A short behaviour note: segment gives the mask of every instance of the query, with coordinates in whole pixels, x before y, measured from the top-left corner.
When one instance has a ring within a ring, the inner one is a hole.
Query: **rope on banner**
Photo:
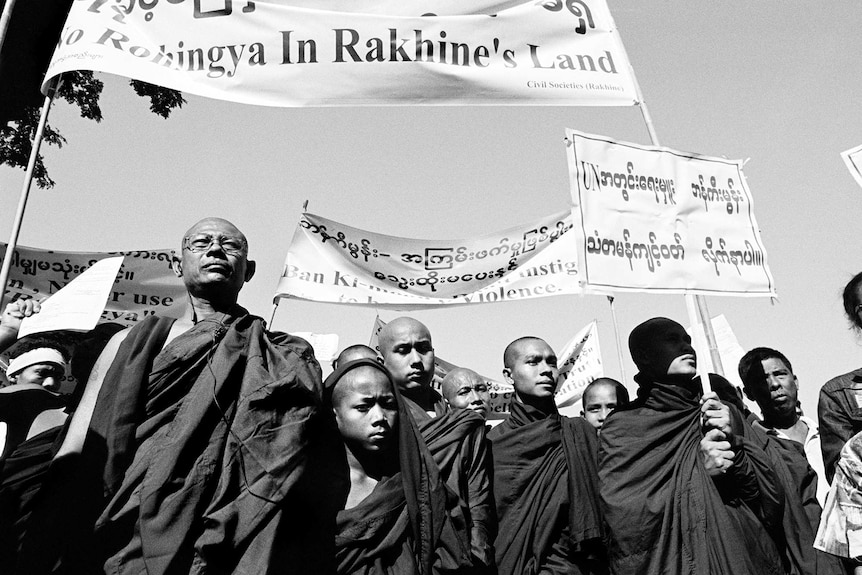
[[[627,379],[624,367],[624,360],[622,350],[622,343],[614,305],[614,296],[609,295],[607,298],[609,303],[612,319],[616,341],[617,352],[619,367],[621,376],[621,380],[625,385]]]
[[[11,268],[12,256],[17,246],[18,239],[31,186],[36,163],[47,122],[48,114],[62,80],[62,76],[58,75],[52,81],[48,89],[40,114],[39,122],[34,136],[30,155],[23,185],[9,241],[7,245],[5,255],[0,273],[0,285],[4,289],[0,295],[0,310],[2,310],[6,300],[6,289]]]

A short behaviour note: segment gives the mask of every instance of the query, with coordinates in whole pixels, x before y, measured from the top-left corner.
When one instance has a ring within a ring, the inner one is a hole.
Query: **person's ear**
[[[511,376],[512,371],[508,368],[504,368],[502,371],[504,378],[505,382],[509,384],[510,385],[514,385],[514,381]]]
[[[246,269],[245,273],[244,282],[249,282],[255,274],[256,270],[256,262],[252,260],[247,260],[246,265]]]
[[[180,258],[174,253],[171,260],[171,266],[175,274],[178,278],[182,278],[182,262]]]

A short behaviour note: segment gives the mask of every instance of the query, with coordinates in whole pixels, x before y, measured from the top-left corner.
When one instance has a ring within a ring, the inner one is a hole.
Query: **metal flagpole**
[[[272,329],[274,322],[275,315],[279,304],[280,298],[276,297],[273,302],[273,306],[271,318],[269,324],[269,329]]]
[[[711,359],[716,372],[723,376],[723,371],[720,356],[717,348],[716,341],[710,318],[702,314],[708,313],[704,297],[690,294],[685,294],[686,304],[690,322],[694,327],[702,323],[706,338]],[[632,77],[638,99],[638,104],[645,122],[652,143],[655,147],[660,145],[651,117],[643,98],[636,76],[632,72]],[[701,373],[701,380],[706,387],[708,380],[704,373]],[[699,373],[703,370],[699,367]]]
[[[2,13],[0,16],[0,50],[2,50],[7,34],[12,13],[16,4],[16,0],[6,0]]]
[[[278,308],[281,297],[276,297],[273,301],[273,308],[272,313],[269,324],[271,330],[274,323],[275,314]],[[303,204],[302,208],[302,212],[305,213],[307,212],[308,203],[309,203],[307,198]]]
[[[619,366],[623,384],[627,382],[623,361],[622,344],[620,337],[620,333],[614,306],[614,296],[607,296],[610,308],[614,328]]]
[[[32,146],[24,181],[14,221],[11,235],[8,243],[0,272],[0,285],[4,289],[0,295],[0,309],[3,309],[6,297],[6,292],[13,254],[16,248],[26,206],[33,178],[35,167],[44,133],[49,111],[63,77],[58,75],[52,81],[48,89],[40,114],[39,122],[33,139]]]

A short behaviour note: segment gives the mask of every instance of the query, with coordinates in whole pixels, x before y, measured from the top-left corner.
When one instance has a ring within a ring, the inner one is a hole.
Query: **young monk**
[[[627,405],[630,402],[628,392],[621,382],[608,377],[600,377],[588,384],[582,395],[582,408],[581,415],[588,423],[599,431],[607,417],[615,408]]]
[[[558,375],[556,354],[546,342],[536,337],[522,337],[509,344],[504,353],[504,378],[514,389],[509,418],[488,434],[493,446],[494,468],[494,490],[499,518],[499,531],[495,542],[497,566],[500,574],[515,575],[540,574],[593,575],[607,573],[597,481],[595,430],[581,418],[560,417],[554,401]]]
[[[325,398],[330,404],[343,441],[350,481],[349,488],[337,517],[336,556],[338,574],[428,574],[446,572],[469,573],[472,565],[468,534],[463,511],[457,500],[451,499],[428,450],[387,370],[375,360],[364,358],[341,364],[325,381]]]

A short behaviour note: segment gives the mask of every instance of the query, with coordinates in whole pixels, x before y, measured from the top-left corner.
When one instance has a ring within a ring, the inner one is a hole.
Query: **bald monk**
[[[630,400],[628,392],[621,382],[611,378],[601,377],[589,383],[583,391],[581,416],[595,428],[599,430],[607,417],[614,409],[628,404]]]
[[[341,510],[337,516],[336,554],[339,574],[396,575],[411,573],[471,573],[473,565],[461,503],[447,489],[427,448],[386,369],[375,360],[366,358],[342,363],[325,381],[326,392],[342,438],[350,480],[348,492],[339,497]]]
[[[780,574],[785,572],[781,548],[784,492],[767,455],[757,445],[740,411],[720,402],[714,393],[704,394],[697,373],[697,359],[688,334],[677,322],[664,318],[654,318],[637,326],[630,335],[629,348],[639,373],[634,377],[639,386],[638,399],[614,411],[604,422],[600,436],[600,480],[603,509],[610,532],[610,570],[619,575],[651,573],[671,574],[746,575]]]
[[[350,361],[364,358],[378,360],[379,358],[375,350],[370,347],[363,344],[355,344],[347,347],[341,351],[337,357],[333,360],[332,365],[333,370],[336,370],[341,365]]]
[[[470,546],[477,566],[492,568],[494,563],[493,539],[496,533],[496,518],[491,480],[493,475],[490,453],[483,419],[471,410],[450,411],[442,396],[431,386],[435,368],[435,356],[430,333],[426,326],[413,318],[400,317],[385,325],[379,335],[380,352],[384,363],[419,429],[439,469],[441,476],[452,491],[458,495],[467,507],[470,530]]]
[[[19,559],[23,572],[46,572],[59,562],[68,573],[285,573],[330,572],[335,510],[328,517],[318,470],[337,457],[337,438],[331,413],[323,410],[321,372],[308,343],[287,334],[267,332],[263,319],[251,315],[236,303],[241,289],[256,272],[245,235],[229,221],[208,217],[192,226],[182,237],[181,256],[173,264],[189,295],[189,314],[181,319],[151,317],[112,338],[96,363],[53,466],[65,468],[41,511],[40,521],[58,520],[55,531],[65,534],[47,547],[43,540],[25,540]]]
[[[443,396],[452,410],[463,409],[469,409],[480,415],[483,419],[487,419],[490,409],[490,396],[488,384],[478,373],[467,368],[456,367],[443,378],[441,386]]]
[[[556,354],[546,342],[536,337],[522,337],[509,344],[504,353],[504,379],[514,387],[509,417],[489,433],[494,455],[494,488],[499,520],[499,533],[495,542],[497,566],[501,574],[572,574],[607,573],[597,481],[596,452],[596,431],[584,419],[563,417],[558,413],[554,399],[559,374]]]

